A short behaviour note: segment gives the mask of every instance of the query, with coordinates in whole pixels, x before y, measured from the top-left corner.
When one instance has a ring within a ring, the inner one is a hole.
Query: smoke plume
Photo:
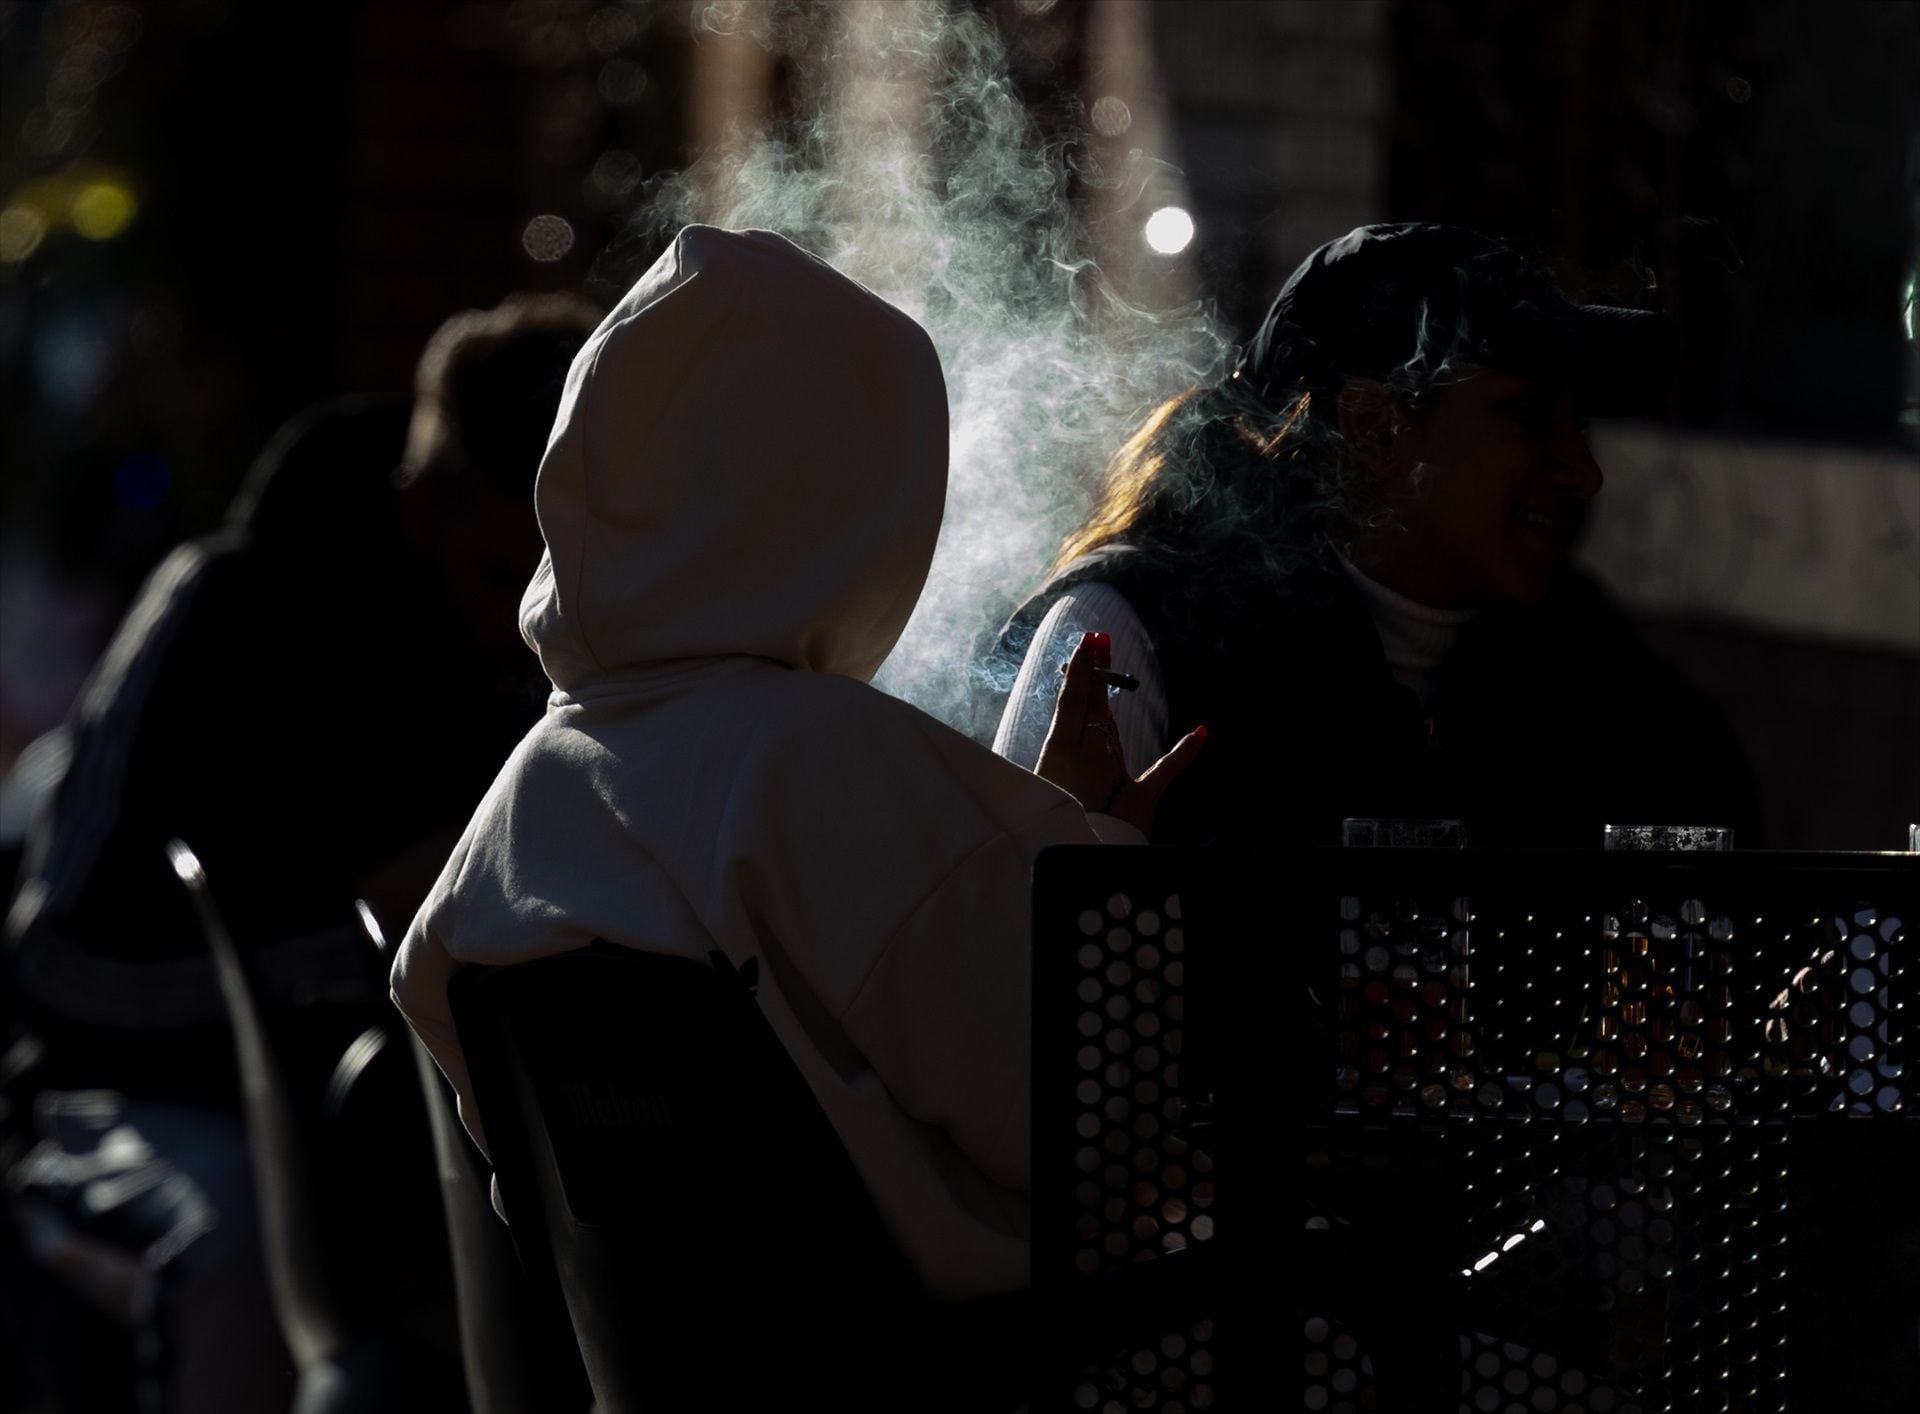
[[[930,332],[943,364],[951,403],[951,473],[945,521],[928,584],[900,645],[881,670],[876,684],[965,731],[991,734],[979,707],[993,683],[978,651],[984,639],[1038,582],[1065,532],[1085,514],[1099,470],[1146,411],[1171,393],[1216,374],[1227,349],[1211,312],[1200,306],[1150,314],[1120,300],[1096,267],[1069,187],[1140,188],[1139,170],[1102,171],[1079,142],[1045,142],[1010,81],[1006,50],[990,18],[937,0],[820,6],[734,6],[718,0],[695,17],[718,37],[746,24],[788,64],[795,115],[761,134],[742,137],[651,191],[635,219],[633,247],[652,245],[689,220],[784,233],[911,314]]]

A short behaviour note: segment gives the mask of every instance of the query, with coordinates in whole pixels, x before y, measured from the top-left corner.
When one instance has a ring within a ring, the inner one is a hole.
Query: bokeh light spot
[[[19,263],[29,258],[42,242],[46,233],[46,223],[38,211],[26,205],[12,204],[0,211],[0,263]]]
[[[131,191],[119,183],[111,180],[98,180],[87,183],[76,195],[71,206],[70,221],[75,231],[88,240],[103,241],[119,236],[131,223],[137,212],[137,202]]]
[[[151,509],[163,500],[171,484],[170,468],[159,456],[149,453],[136,453],[128,458],[115,472],[114,487],[117,499],[130,509]]]
[[[1093,105],[1090,113],[1091,125],[1100,136],[1115,137],[1127,132],[1132,122],[1132,114],[1127,104],[1119,98],[1109,95],[1097,99]]]
[[[620,149],[609,149],[596,160],[590,172],[590,181],[595,190],[605,197],[617,199],[627,196],[641,181],[644,174],[642,162],[634,153]]]
[[[1151,214],[1145,225],[1144,236],[1151,249],[1160,254],[1171,255],[1181,252],[1189,245],[1195,233],[1194,223],[1188,212],[1180,207],[1162,207]]]
[[[1732,76],[1727,81],[1725,86],[1727,95],[1731,101],[1737,104],[1744,104],[1750,101],[1753,92],[1751,84],[1746,80],[1738,76]]]
[[[609,55],[617,53],[637,37],[639,25],[632,13],[617,5],[610,5],[597,10],[587,21],[587,35],[589,42],[596,51]]]
[[[645,92],[648,82],[646,71],[633,62],[623,59],[611,59],[601,67],[597,80],[597,90],[604,101],[616,107],[626,107],[636,103]]]
[[[550,263],[561,259],[573,248],[575,237],[573,226],[562,217],[554,214],[540,214],[529,221],[522,235],[522,244],[527,254],[537,262]]]

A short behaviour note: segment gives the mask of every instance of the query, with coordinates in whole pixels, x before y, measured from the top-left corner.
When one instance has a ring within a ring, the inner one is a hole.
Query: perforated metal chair
[[[1309,1404],[1382,1396],[1381,1329],[1443,1329],[1456,1343],[1438,1373],[1468,1407],[1695,1411],[1886,1410],[1908,1407],[1918,1379],[1920,1213],[1876,1194],[1910,1192],[1920,1175],[1920,1133],[1910,1115],[1909,928],[1920,907],[1920,864],[1910,856],[1482,851],[1312,853],[1286,874],[1272,910],[1290,968],[1305,968],[1323,1008],[1325,1050],[1297,1080],[1308,1105],[1308,1189],[1326,1209],[1373,1233],[1425,1232],[1347,1285],[1348,1310],[1322,1309],[1305,1323],[1305,1390]],[[1241,974],[1253,994],[1281,973],[1282,956],[1256,949]],[[1423,1312],[1393,1301],[1414,1264],[1434,1296]]]
[[[1920,1211],[1902,1198],[1920,1181],[1920,1125],[1911,1116],[1911,924],[1920,913],[1920,861],[1911,856],[1490,851],[1309,851],[1238,869],[1229,890],[1200,858],[1175,851],[1061,850],[1041,857],[1035,891],[1034,1289],[1041,1308],[1082,1313],[1054,1326],[1033,1408],[1106,1411],[1266,1405],[1428,1412],[1456,1407],[1702,1414],[1904,1410],[1920,1380]]]
[[[1035,1414],[1053,1410],[1181,1410],[1236,1407],[1235,1399],[1260,1387],[1250,1365],[1265,1335],[1243,1314],[1248,1302],[1241,1264],[1263,1205],[1245,1189],[1219,1188],[1223,1135],[1237,1131],[1215,1031],[1205,1024],[1213,1006],[1207,968],[1217,967],[1232,915],[1212,855],[1205,850],[1062,847],[1045,851],[1036,863],[1034,896],[1032,1173]],[[1281,1291],[1270,1274],[1263,1285],[1271,1298]]]
[[[350,1200],[337,1182],[349,1157],[330,1148],[322,1116],[346,1114],[388,1045],[376,1028],[348,1047],[324,1096],[302,1097],[280,1027],[271,1024],[262,981],[229,932],[200,862],[185,842],[169,843],[168,859],[188,892],[212,956],[234,1040],[259,1205],[268,1282],[278,1324],[299,1372],[295,1414],[397,1414],[401,1411],[459,1411],[465,1403],[445,1361],[452,1349],[437,1350],[415,1330],[397,1328],[394,1303],[384,1297],[417,1274],[384,1271],[397,1254],[368,1249],[365,1211]],[[405,1162],[386,1144],[379,1161],[389,1166]],[[389,1194],[402,1186],[389,1176]]]
[[[840,1410],[1008,1410],[1021,1402],[1020,1314],[992,1304],[950,1310],[931,1301],[881,1223],[862,1182],[799,1072],[767,1024],[752,993],[754,980],[715,954],[710,964],[599,944],[577,952],[504,968],[469,968],[456,975],[449,992],[516,1244],[538,1296],[566,1310],[600,1413],[825,1405]]]

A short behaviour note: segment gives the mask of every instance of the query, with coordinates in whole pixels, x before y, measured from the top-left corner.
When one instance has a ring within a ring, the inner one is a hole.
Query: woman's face
[[[1555,572],[1569,554],[1582,507],[1602,486],[1602,473],[1589,451],[1573,389],[1534,377],[1495,370],[1476,370],[1443,388],[1413,419],[1396,430],[1382,474],[1391,523],[1362,537],[1354,549],[1361,570],[1410,598],[1441,607],[1531,603],[1545,593]]]

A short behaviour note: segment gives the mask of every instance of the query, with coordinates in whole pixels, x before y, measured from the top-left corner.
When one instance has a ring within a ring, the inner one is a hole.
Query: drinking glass
[[[1460,848],[1468,845],[1470,834],[1469,822],[1458,819],[1383,818],[1356,817],[1342,820],[1342,846],[1348,848]]]
[[[1733,831],[1730,827],[1706,825],[1626,825],[1606,824],[1603,833],[1603,848],[1609,850],[1682,851],[1726,851],[1733,849]]]

